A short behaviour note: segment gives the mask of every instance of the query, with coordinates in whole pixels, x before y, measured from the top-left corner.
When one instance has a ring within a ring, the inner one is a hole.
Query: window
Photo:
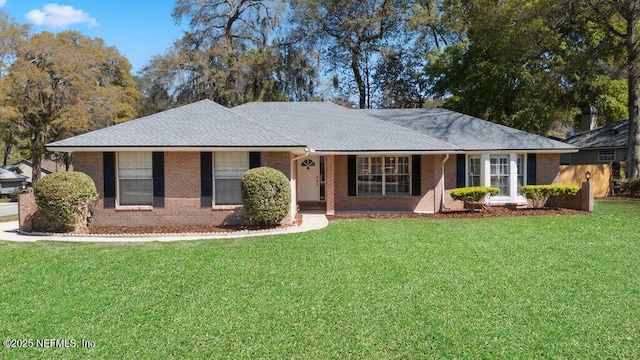
[[[214,154],[214,203],[217,205],[238,205],[242,204],[241,191],[241,180],[242,176],[249,168],[249,154],[246,152],[218,152]]]
[[[153,199],[152,159],[152,152],[122,152],[118,154],[118,166],[117,170],[118,182],[118,197],[119,205],[125,206],[130,205],[153,205]]]
[[[525,160],[524,155],[518,153],[517,158],[517,180],[518,186],[521,186],[525,185],[524,179],[525,173]]]
[[[481,186],[480,180],[481,178],[481,159],[479,155],[468,156],[468,181],[467,186],[471,187],[476,186]]]
[[[510,166],[509,155],[490,155],[490,172],[491,184],[490,186],[498,188],[500,191],[499,196],[509,196],[509,188]]]
[[[363,195],[382,195],[382,180],[383,176],[382,161],[383,157],[358,157],[357,160],[358,188],[358,194]]]
[[[609,162],[614,161],[616,160],[615,151],[616,150],[599,150],[598,153],[598,161],[601,162]]]
[[[411,178],[409,157],[405,156],[377,156],[367,157],[359,156],[357,159],[357,187],[359,195],[409,195]]]

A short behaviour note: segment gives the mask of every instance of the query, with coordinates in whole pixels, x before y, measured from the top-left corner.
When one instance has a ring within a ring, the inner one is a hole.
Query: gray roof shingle
[[[48,144],[48,148],[66,147],[70,148],[77,147],[303,147],[305,144],[298,143],[249,120],[210,100],[203,100],[194,103],[144,117],[63,140]]]
[[[613,148],[626,148],[628,141],[628,120],[622,120],[593,130],[587,131],[567,139],[564,141],[567,143],[582,149]]]
[[[380,119],[442,140],[458,146],[467,151],[529,150],[550,150],[567,151],[576,150],[573,146],[560,142],[512,128],[493,123],[477,118],[445,109],[437,108],[433,109],[382,109],[360,110],[362,112]]]
[[[3,181],[14,181],[23,180],[29,177],[26,176],[21,174],[14,173],[13,171],[12,171],[0,167],[0,180]]]
[[[361,111],[350,109],[328,102],[272,102],[273,103],[248,103],[230,109],[236,113],[245,116],[259,124],[304,144],[319,152],[344,152],[403,151],[460,151],[459,147],[433,137],[410,130],[372,117]]]

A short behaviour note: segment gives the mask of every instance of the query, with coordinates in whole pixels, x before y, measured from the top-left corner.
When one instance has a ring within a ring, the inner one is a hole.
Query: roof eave
[[[46,145],[48,151],[67,152],[71,153],[76,152],[138,152],[142,151],[153,152],[186,152],[243,151],[270,152],[282,152],[305,153],[307,147],[298,145],[292,146],[70,146]]]

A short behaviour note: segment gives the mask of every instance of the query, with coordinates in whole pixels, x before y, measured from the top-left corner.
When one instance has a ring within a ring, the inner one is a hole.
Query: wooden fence
[[[586,174],[588,171],[591,175],[590,180],[594,187],[594,197],[604,197],[609,195],[611,191],[611,180],[612,170],[610,164],[590,164],[588,165],[560,165],[559,178],[559,184],[568,185],[576,185],[580,186],[586,179]]]

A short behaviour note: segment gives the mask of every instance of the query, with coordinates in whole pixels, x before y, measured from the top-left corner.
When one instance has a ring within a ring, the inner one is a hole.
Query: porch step
[[[326,211],[326,202],[324,201],[304,201],[302,202],[298,202],[298,204],[300,211],[320,210],[325,211]]]

